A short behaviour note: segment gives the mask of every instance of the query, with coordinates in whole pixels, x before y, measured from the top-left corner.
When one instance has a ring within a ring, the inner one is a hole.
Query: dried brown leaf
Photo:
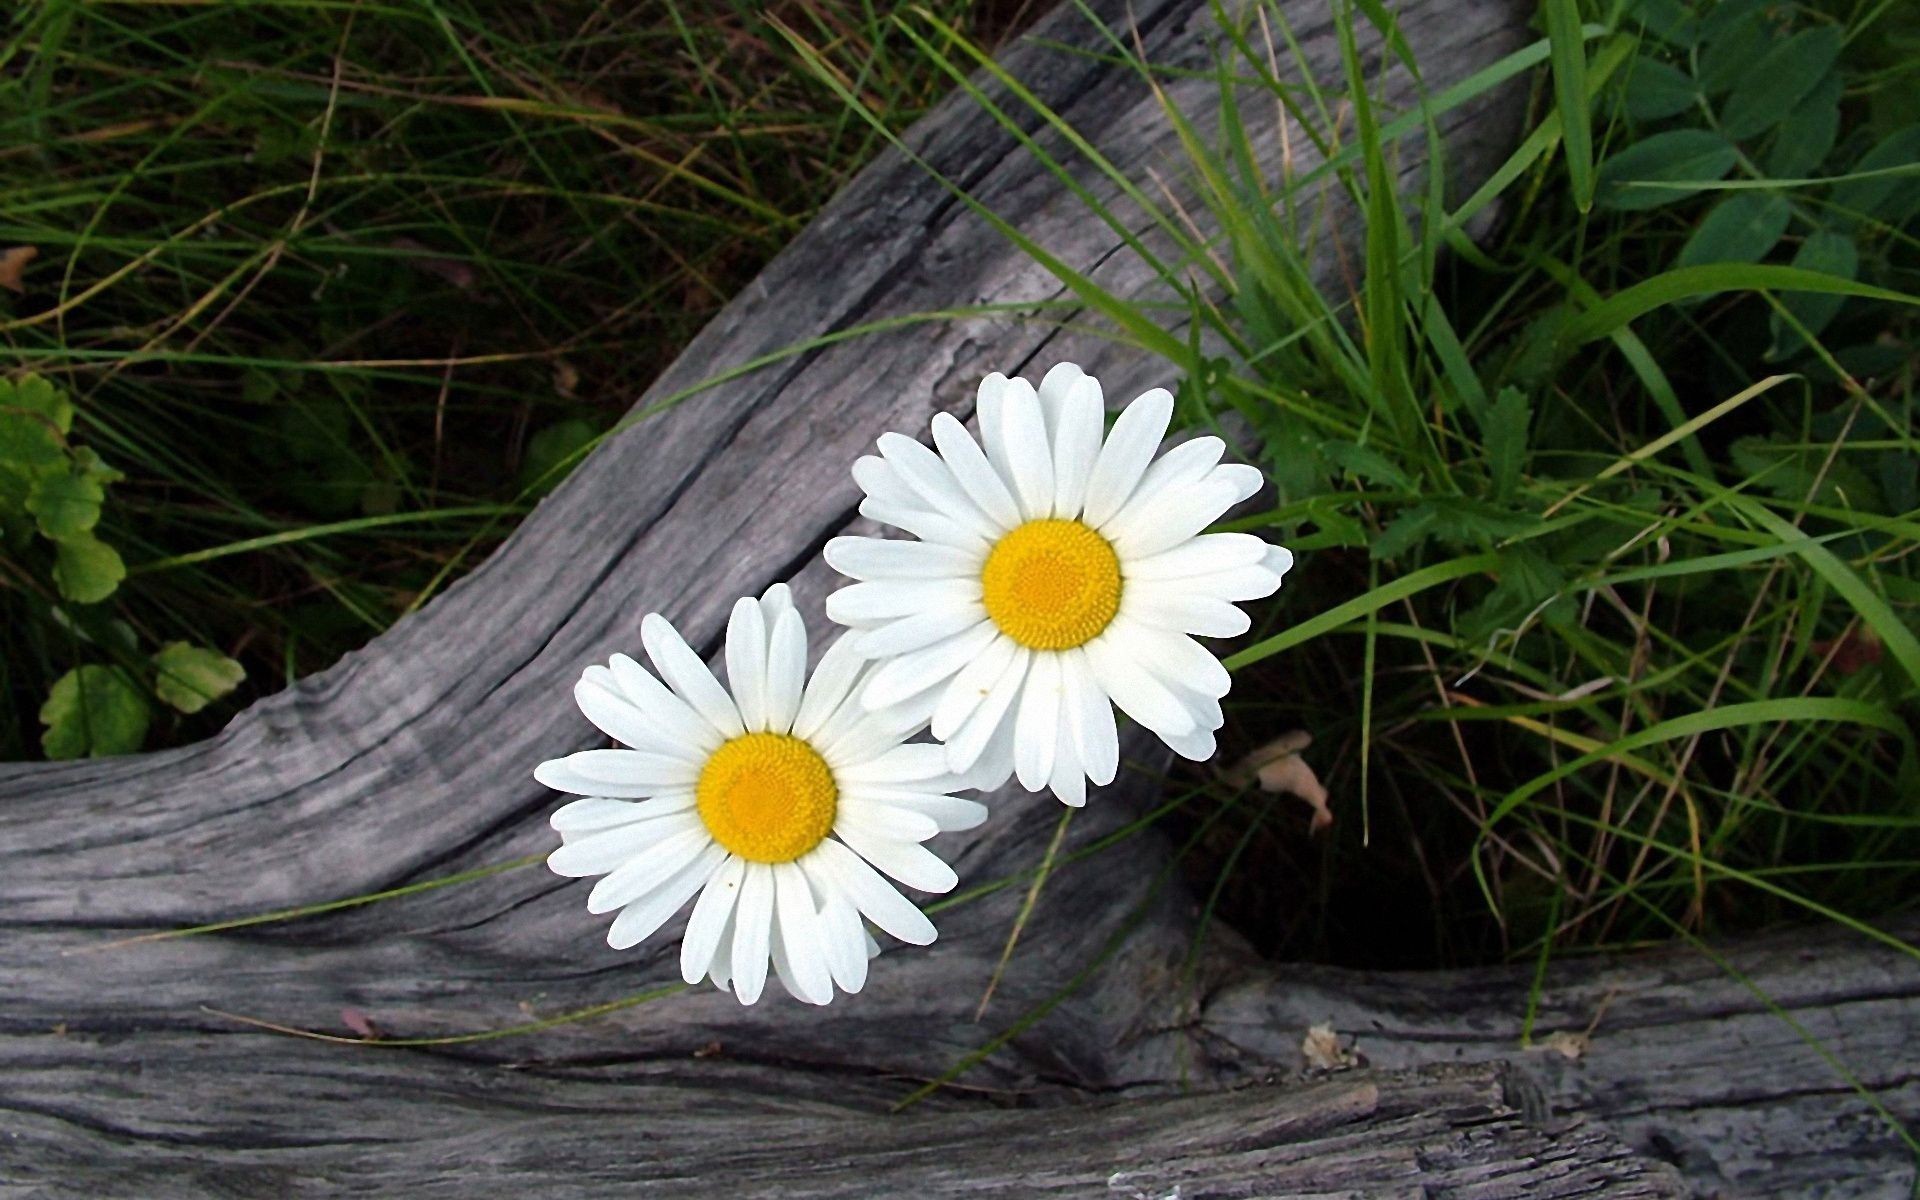
[[[23,277],[25,269],[39,254],[38,248],[33,246],[13,246],[0,251],[0,287],[18,294],[23,294],[25,290]]]

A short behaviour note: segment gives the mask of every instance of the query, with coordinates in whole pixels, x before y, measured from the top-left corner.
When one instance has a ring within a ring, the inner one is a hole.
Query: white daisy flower
[[[973,828],[987,815],[984,805],[955,796],[941,746],[904,743],[918,728],[866,711],[853,696],[872,669],[841,637],[807,679],[807,633],[785,585],[775,585],[759,600],[738,600],[726,631],[728,692],[664,617],[649,613],[641,623],[642,642],[658,677],[624,654],[587,668],[573,693],[584,715],[625,749],[588,750],[543,763],[533,772],[541,784],[583,797],[556,810],[551,822],[565,843],[547,861],[563,877],[602,876],[587,899],[590,913],[618,912],[607,939],[616,950],[637,945],[695,899],[681,946],[681,970],[688,984],[709,978],[747,1005],[759,999],[771,964],[789,993],[808,1003],[827,1004],[838,989],[857,993],[865,982],[869,956],[878,952],[861,918],[909,944],[929,944],[937,934],[929,919],[880,875],[921,891],[944,893],[957,883],[952,868],[921,844],[940,831]]]
[[[826,561],[858,582],[828,597],[827,615],[850,628],[855,649],[881,663],[860,694],[864,707],[891,720],[927,720],[946,749],[948,769],[980,788],[997,787],[1012,773],[1030,792],[1047,788],[1068,805],[1084,804],[1087,783],[1110,784],[1118,769],[1118,742],[1112,704],[1193,761],[1211,757],[1230,678],[1222,664],[1193,638],[1237,636],[1251,623],[1234,604],[1271,595],[1292,563],[1292,553],[1249,534],[1200,532],[1260,488],[1261,474],[1249,465],[1222,464],[1222,439],[1197,437],[1155,458],[1172,415],[1172,396],[1155,388],[1126,406],[1103,441],[1104,404],[1100,384],[1071,363],[1061,363],[1039,385],[993,373],[980,384],[977,409],[984,448],[948,413],[932,419],[934,450],[895,432],[878,439],[879,456],[862,456],[852,473],[866,495],[862,514],[915,535],[917,541],[842,536],[827,542]]]

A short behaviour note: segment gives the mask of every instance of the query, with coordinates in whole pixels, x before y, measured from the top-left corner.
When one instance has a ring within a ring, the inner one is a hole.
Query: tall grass
[[[802,30],[889,128],[911,121],[944,87],[892,20],[899,5],[674,0],[633,13],[581,0],[507,6],[460,0],[338,5],[282,0],[244,5],[155,5],[36,0],[0,20],[0,253],[27,254],[15,290],[0,290],[0,380],[36,372],[72,403],[68,451],[92,454],[125,478],[106,481],[96,540],[126,568],[120,581],[108,563],[91,590],[55,573],[60,547],[0,485],[0,698],[0,759],[42,753],[41,707],[63,675],[82,686],[80,734],[47,739],[53,753],[112,752],[207,735],[248,700],[332,663],[478,559],[548,485],[547,470],[611,425],[667,361],[879,144],[879,136],[804,70],[775,28]],[[179,641],[197,654],[185,705],[166,702],[181,677],[154,656]],[[103,686],[139,721],[112,721]],[[963,3],[932,7],[962,21]]]

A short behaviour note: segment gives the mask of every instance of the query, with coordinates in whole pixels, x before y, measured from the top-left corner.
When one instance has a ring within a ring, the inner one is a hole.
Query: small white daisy
[[[659,678],[623,654],[586,669],[573,694],[586,718],[627,749],[591,749],[540,764],[534,775],[548,787],[585,797],[561,807],[551,818],[564,843],[547,861],[563,877],[603,876],[588,897],[590,913],[618,912],[607,939],[618,950],[642,942],[698,894],[681,946],[681,970],[688,984],[709,978],[748,1005],[761,995],[770,962],[787,991],[804,1002],[827,1004],[838,988],[857,993],[865,982],[869,955],[879,952],[860,918],[908,943],[929,944],[937,933],[925,915],[873,869],[919,891],[946,892],[957,882],[952,868],[920,844],[943,830],[971,829],[986,818],[984,805],[948,794],[956,788],[937,744],[903,744],[919,727],[866,711],[853,696],[872,669],[841,637],[807,679],[807,635],[786,586],[776,584],[759,600],[738,600],[728,623],[725,654],[730,694],[664,617],[649,613],[641,623],[642,642]]]
[[[1225,443],[1210,435],[1187,441],[1155,459],[1173,411],[1171,394],[1155,388],[1126,406],[1103,441],[1104,405],[1100,384],[1071,363],[1051,369],[1039,387],[995,373],[980,384],[977,409],[984,448],[948,413],[932,419],[934,450],[895,432],[878,439],[879,455],[859,458],[852,473],[867,497],[859,511],[921,540],[837,537],[824,548],[828,564],[859,581],[828,597],[827,614],[855,631],[848,636],[859,652],[882,663],[860,693],[865,708],[895,721],[926,720],[946,747],[948,769],[980,788],[998,787],[1012,773],[1030,792],[1048,788],[1068,805],[1083,805],[1088,781],[1105,786],[1118,771],[1115,705],[1190,760],[1210,758],[1231,678],[1219,661],[1193,638],[1237,636],[1250,625],[1235,603],[1271,595],[1292,563],[1292,553],[1249,534],[1200,532],[1260,488],[1261,474],[1251,466],[1220,463]]]

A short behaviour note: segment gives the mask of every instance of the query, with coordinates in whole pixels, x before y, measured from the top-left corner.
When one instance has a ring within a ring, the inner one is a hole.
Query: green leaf
[[[1677,114],[1693,106],[1699,94],[1698,86],[1691,76],[1668,63],[1642,54],[1635,58],[1624,81],[1624,103],[1629,116],[1638,121],[1652,121]]]
[[[88,532],[58,542],[53,576],[62,597],[81,603],[96,603],[111,595],[126,576],[125,564],[114,549]]]
[[[1752,263],[1764,258],[1783,235],[1790,220],[1791,208],[1784,196],[1776,192],[1742,191],[1727,195],[1711,209],[1682,249],[1676,261],[1676,266],[1683,267],[1724,262]]]
[[[1591,125],[1591,101],[1587,79],[1587,64],[1582,27],[1576,0],[1544,0],[1547,29],[1550,43],[1550,60],[1557,106],[1562,122],[1562,137],[1576,207],[1583,213],[1591,208],[1595,187]]]
[[[24,505],[35,516],[42,536],[55,541],[66,541],[89,534],[100,518],[105,488],[92,476],[55,472],[37,476]]]
[[[1559,334],[1564,347],[1575,347],[1611,334],[1641,316],[1667,304],[1690,297],[1732,291],[1768,289],[1786,292],[1811,292],[1863,297],[1905,305],[1920,305],[1920,297],[1784,265],[1760,264],[1716,264],[1682,268],[1649,278],[1610,297],[1565,324]]]
[[[153,655],[153,661],[156,668],[155,693],[164,702],[183,713],[196,713],[212,702],[232,692],[245,679],[245,669],[241,664],[217,652],[181,640],[168,643]]]
[[[1321,451],[1331,463],[1353,476],[1397,489],[1410,490],[1412,485],[1407,475],[1386,456],[1371,448],[1344,441],[1330,441],[1322,444]]]
[[[1775,37],[1775,28],[1769,22],[1763,10],[1772,0],[1723,0],[1711,9],[1701,26],[1702,49],[1699,60],[1700,80],[1709,95],[1720,95],[1743,79],[1755,62],[1764,56]]]
[[[1838,72],[1830,72],[1779,125],[1765,162],[1767,172],[1773,177],[1783,179],[1801,178],[1815,171],[1834,148],[1839,128],[1842,80]]]
[[[1759,135],[1784,120],[1825,78],[1837,61],[1843,42],[1840,27],[1829,25],[1805,30],[1777,44],[1742,74],[1724,106],[1721,121],[1723,131],[1730,137],[1741,140]]]
[[[1699,188],[1669,187],[1652,188],[1632,186],[1639,182],[1680,183],[1710,183],[1724,177],[1739,158],[1736,148],[1717,132],[1701,129],[1679,129],[1656,134],[1628,146],[1608,158],[1600,167],[1598,201],[1602,207],[1618,210],[1643,210],[1665,205],[1695,193]]]
[[[70,671],[56,681],[38,716],[43,725],[42,746],[49,759],[69,759],[129,753],[142,747],[149,724],[149,705],[122,670],[107,665],[89,664]]]
[[[570,457],[593,442],[599,434],[592,424],[583,419],[570,418],[545,426],[528,439],[520,474],[521,486],[541,495],[552,490],[564,477],[564,472],[552,472]]]
[[[1697,42],[1700,32],[1700,23],[1692,7],[1677,0],[1629,0],[1625,7],[1625,16],[1637,22],[1648,32],[1678,49],[1688,50]]]
[[[0,461],[26,467],[42,466],[59,461],[64,455],[64,439],[71,427],[73,415],[72,406],[61,393],[45,380],[35,375],[29,375],[16,382],[0,379]]]
[[[1496,500],[1508,500],[1516,490],[1524,463],[1531,417],[1530,405],[1525,394],[1517,388],[1506,388],[1501,391],[1482,430],[1491,478],[1491,493]]]
[[[1858,251],[1852,239],[1844,234],[1828,230],[1818,230],[1804,239],[1791,264],[1795,268],[1820,273],[1836,279],[1851,280],[1856,276],[1859,264]],[[1831,322],[1846,299],[1843,295],[1828,292],[1820,294],[1798,293],[1783,297],[1782,304],[1805,327],[1807,335],[1816,336]],[[1771,316],[1772,345],[1765,356],[1772,361],[1782,360],[1804,347],[1804,337],[1777,312]]]
[[[1912,179],[1895,176],[1882,176],[1868,179],[1850,179],[1835,186],[1832,198],[1834,207],[1893,226],[1899,226],[1920,210],[1920,189]],[[1902,166],[1920,161],[1920,126],[1912,126],[1892,134],[1862,156],[1854,166],[1851,174]]]
[[[1430,536],[1439,516],[1437,509],[1431,504],[1423,503],[1402,513],[1386,526],[1370,548],[1371,557],[1377,561],[1393,559],[1414,548]]]

